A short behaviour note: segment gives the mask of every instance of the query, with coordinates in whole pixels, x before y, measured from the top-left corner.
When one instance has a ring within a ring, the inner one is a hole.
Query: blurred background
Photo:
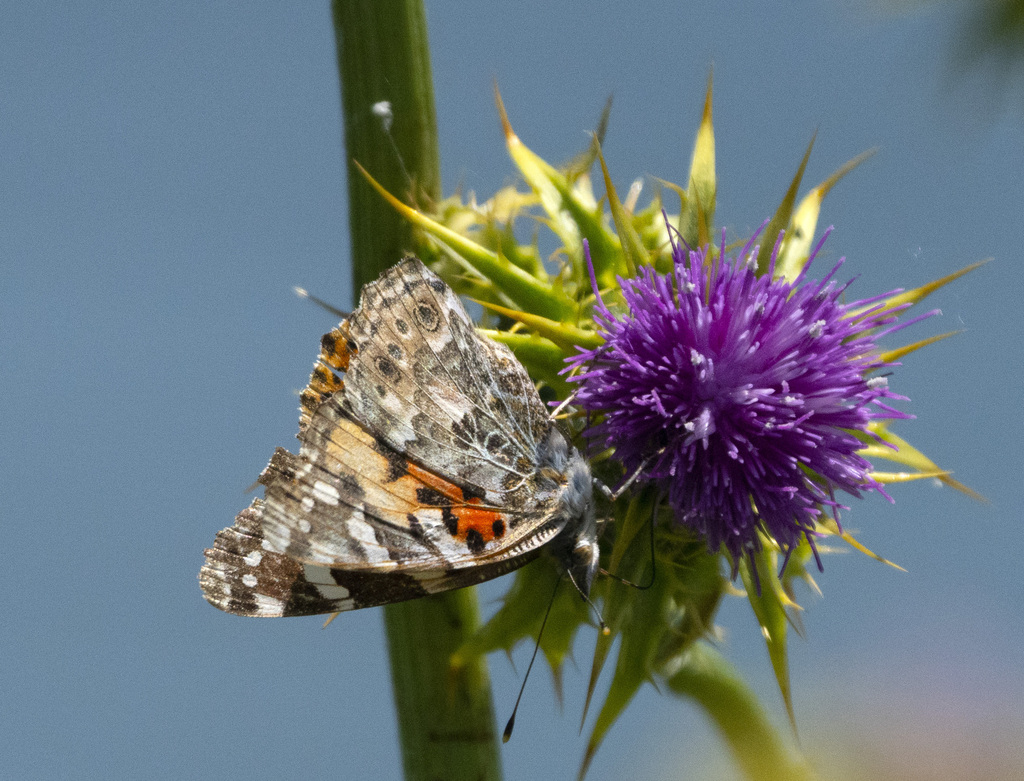
[[[196,580],[204,549],[249,501],[248,488],[277,445],[294,446],[298,399],[331,316],[292,295],[296,284],[343,307],[350,304],[346,192],[334,37],[327,3],[11,3],[0,27],[0,482],[0,573],[7,616],[0,631],[0,766],[9,778],[398,778],[400,764],[380,610],[347,613],[324,631],[318,618],[258,622],[220,614],[202,600]],[[635,7],[601,0],[571,9],[540,2],[428,3],[445,192],[461,186],[483,198],[513,180],[491,95],[496,79],[519,137],[546,160],[562,162],[584,147],[608,95],[615,99],[604,152],[621,191],[638,175],[685,182],[708,74],[714,68],[719,225],[745,237],[773,212],[815,130],[817,139],[802,193],[866,148],[881,148],[827,197],[819,225],[835,224],[825,262],[845,255],[855,298],[921,284],[989,256],[993,262],[930,299],[944,314],[902,333],[892,346],[952,329],[963,333],[910,357],[891,382],[916,418],[895,430],[992,502],[984,505],[926,482],[894,487],[895,505],[871,498],[844,515],[860,541],[909,570],[901,573],[853,552],[827,557],[821,597],[804,593],[806,638],[792,640],[792,682],[802,746],[828,779],[1007,779],[1024,777],[1024,651],[1020,442],[1024,433],[1020,251],[1024,196],[1024,106],[1013,12],[978,4],[778,3],[656,2]],[[588,779],[729,779],[736,773],[701,713],[648,687],[636,698],[598,753]],[[572,778],[586,745],[578,730],[594,638],[583,633],[559,709],[546,670],[535,671],[504,759],[507,778]],[[785,713],[755,621],[745,600],[728,599],[720,613],[724,649],[786,731]],[[530,648],[491,662],[498,723],[511,709]],[[483,589],[483,605],[492,610],[506,583]],[[1010,32],[992,38],[988,18]]]

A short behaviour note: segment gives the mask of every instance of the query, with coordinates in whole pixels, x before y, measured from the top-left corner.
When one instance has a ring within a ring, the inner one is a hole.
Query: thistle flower
[[[599,295],[594,317],[605,344],[569,357],[568,366],[578,369],[576,404],[603,417],[587,434],[604,448],[611,448],[628,473],[658,484],[679,521],[703,535],[711,551],[727,550],[734,563],[760,549],[759,531],[774,539],[785,553],[806,537],[813,547],[815,523],[824,510],[838,517],[837,491],[859,497],[865,491],[885,492],[871,476],[872,464],[858,452],[871,440],[866,427],[873,420],[911,417],[888,406],[883,400],[900,399],[877,372],[888,365],[879,358],[874,339],[896,319],[897,310],[876,299],[846,304],[841,300],[847,286],[833,280],[842,260],[820,281],[809,280],[807,271],[825,239],[818,243],[800,274],[793,280],[773,278],[779,238],[766,273],[758,276],[756,234],[734,259],[727,258],[724,240],[716,255],[706,247],[692,251],[673,241],[674,271],[664,275],[647,266],[636,279],[619,280],[627,311],[619,315],[606,308]]]
[[[685,187],[664,182],[643,205],[637,184],[620,200],[600,149],[606,110],[590,148],[562,168],[553,166],[527,147],[515,133],[496,95],[508,152],[527,187],[511,185],[483,200],[459,193],[442,200],[418,199],[418,208],[400,200],[364,170],[368,183],[422,233],[419,255],[459,293],[484,306],[486,336],[509,347],[550,399],[566,399],[576,383],[576,404],[597,415],[589,436],[648,486],[615,505],[603,558],[609,571],[640,583],[658,560],[657,575],[646,590],[620,588],[611,578],[597,581],[592,593],[612,634],[597,636],[586,706],[615,646],[614,676],[596,718],[580,771],[581,779],[612,724],[646,680],[701,705],[733,743],[734,755],[756,757],[757,773],[771,767],[778,778],[810,777],[800,760],[792,760],[737,675],[704,639],[729,586],[719,556],[732,557],[764,639],[791,723],[795,723],[788,668],[788,626],[794,619],[793,580],[814,581],[805,567],[817,534],[831,534],[878,561],[885,562],[839,526],[837,495],[882,491],[884,485],[931,477],[972,496],[973,492],[887,427],[890,420],[911,417],[886,406],[893,398],[882,372],[906,355],[951,334],[938,335],[879,353],[874,340],[919,318],[895,325],[896,316],[980,263],[916,288],[846,305],[835,267],[820,281],[812,281],[807,269],[822,245],[811,247],[823,200],[833,187],[872,153],[859,154],[797,200],[810,144],[764,232],[776,244],[755,247],[756,236],[731,260],[724,246],[700,249],[715,235],[717,180],[710,80]],[[500,610],[450,658],[457,667],[495,649],[509,652],[520,641],[536,635],[546,609],[551,611],[540,646],[558,682],[575,634],[591,617],[572,589],[563,589],[546,605],[559,574],[551,561],[519,570]],[[653,558],[639,529],[671,512],[706,538],[657,525]],[[521,243],[523,219],[550,230],[560,249],[546,259],[535,230]],[[606,196],[595,194],[591,170],[598,162]],[[679,211],[666,216],[665,192],[679,196]],[[868,459],[899,464],[901,472],[877,471]],[[791,555],[780,571],[775,560],[776,547]],[[723,686],[739,707],[721,708]]]

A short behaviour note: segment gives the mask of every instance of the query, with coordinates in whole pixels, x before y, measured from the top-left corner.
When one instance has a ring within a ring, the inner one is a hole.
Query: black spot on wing
[[[391,360],[383,356],[377,356],[374,361],[377,369],[384,377],[393,382],[397,380],[400,375],[397,367]]]
[[[284,608],[284,615],[313,615],[329,613],[336,611],[338,607],[334,600],[324,598],[315,585],[303,579],[298,579],[292,586]]]
[[[485,543],[483,536],[476,528],[471,528],[467,531],[466,538],[466,542],[469,549],[472,553],[477,554],[481,553],[484,549]]]
[[[421,327],[428,332],[434,332],[439,328],[441,321],[436,308],[433,304],[422,301],[417,302],[413,311]]]

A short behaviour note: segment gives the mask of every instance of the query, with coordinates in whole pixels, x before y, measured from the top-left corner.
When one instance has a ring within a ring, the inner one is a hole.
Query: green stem
[[[354,291],[358,290],[418,246],[413,227],[377,194],[351,163],[358,162],[391,193],[405,201],[438,200],[440,196],[440,167],[428,40],[422,0],[333,0],[332,7],[338,50],[348,181]],[[385,101],[390,104],[392,121],[388,132],[373,107]]]
[[[469,588],[385,607],[385,619],[406,781],[468,781],[472,779],[501,779],[500,759],[487,669],[480,656],[457,669],[451,666],[451,655],[475,632],[479,619],[475,589]]]
[[[744,776],[751,781],[810,781],[817,776],[803,760],[793,757],[753,693],[728,662],[705,642],[697,642],[687,651],[685,665],[667,679],[672,692],[694,699],[701,706],[725,741]]]
[[[342,90],[346,157],[350,164],[348,175],[353,284],[356,292],[407,253],[421,249],[415,231],[376,193],[350,163],[356,160],[390,192],[412,202],[440,197],[440,170],[430,62],[424,10],[421,0],[332,0]],[[389,606],[384,611],[406,781],[495,781],[501,777],[498,743],[486,665],[480,658],[456,670],[451,666],[451,654],[477,630],[479,619],[475,590],[464,590]],[[388,133],[372,107],[382,101],[389,101],[393,120]]]

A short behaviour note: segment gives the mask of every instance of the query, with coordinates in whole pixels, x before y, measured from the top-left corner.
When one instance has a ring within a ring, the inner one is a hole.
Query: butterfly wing
[[[533,558],[567,521],[551,511],[565,487],[556,471],[537,469],[539,446],[565,445],[523,368],[505,347],[478,336],[458,298],[416,259],[408,259],[364,289],[359,310],[324,339],[321,359],[304,394],[298,456],[279,448],[259,480],[266,488],[266,499],[243,511],[209,551],[200,577],[207,600],[223,609],[248,615],[289,615],[339,611],[396,601],[469,585],[503,574]],[[344,381],[332,370],[345,370]]]
[[[350,318],[348,332],[353,354],[345,380],[344,405],[352,416],[390,446],[434,472],[447,474],[492,506],[523,506],[531,501],[531,488],[526,484],[535,467],[537,446],[552,428],[549,415],[527,373],[507,348],[479,335],[458,298],[447,285],[415,258],[408,258],[363,290],[360,309]]]
[[[206,599],[221,610],[243,616],[274,617],[325,614],[398,602],[476,584],[510,571],[533,557],[536,553],[520,559],[504,559],[456,571],[437,570],[414,574],[398,572],[363,571],[303,563],[290,556],[268,550],[263,535],[264,501],[257,499],[236,517],[234,525],[219,532],[212,548],[206,550],[206,561],[200,572],[200,582]]]

